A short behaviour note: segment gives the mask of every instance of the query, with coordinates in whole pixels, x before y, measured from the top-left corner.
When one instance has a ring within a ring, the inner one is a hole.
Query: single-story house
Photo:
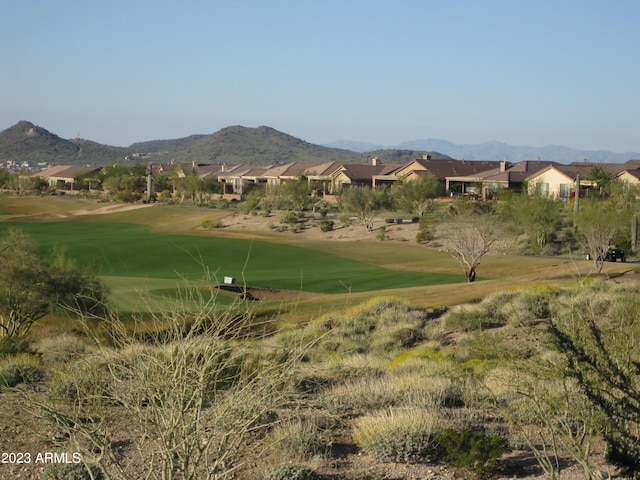
[[[97,173],[101,171],[103,167],[87,166],[75,166],[57,165],[32,174],[31,177],[39,177],[45,179],[52,188],[68,190],[75,190],[77,186],[75,178],[88,173]]]
[[[535,173],[551,165],[557,165],[557,162],[547,161],[533,161],[527,160],[513,164],[506,161],[499,162],[499,166],[473,175],[457,176],[451,176],[446,178],[446,186],[449,191],[452,184],[459,185],[459,193],[466,193],[481,194],[483,198],[488,198],[490,194],[494,194],[503,189],[507,189],[517,192],[521,191],[526,178]]]
[[[374,187],[380,184],[375,181],[376,178],[394,176],[396,171],[403,166],[400,164],[381,164],[377,158],[373,158],[371,163],[364,164],[356,163],[348,163],[342,164],[331,173],[331,193],[336,193],[343,189],[353,186],[365,186]]]

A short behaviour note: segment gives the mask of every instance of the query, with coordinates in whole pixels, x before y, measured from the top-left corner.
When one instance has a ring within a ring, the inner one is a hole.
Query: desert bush
[[[314,457],[321,456],[325,453],[326,449],[320,438],[320,431],[315,422],[302,418],[289,420],[275,426],[269,434],[269,438],[272,445],[272,449],[288,461],[296,461],[308,459]]]
[[[27,353],[20,353],[15,355],[6,357],[0,361],[0,376],[11,382],[12,379],[14,384],[23,383],[34,383],[43,379],[46,374],[46,370],[39,356]]]
[[[28,353],[32,352],[32,348],[33,340],[24,335],[14,335],[10,336],[4,336],[0,337],[0,358],[21,353]]]
[[[328,232],[333,230],[334,228],[334,222],[331,220],[321,220],[320,223],[320,230],[323,232]]]
[[[224,223],[220,220],[216,220],[206,219],[208,220],[203,220],[200,225],[202,229],[215,229],[224,227]]]
[[[288,212],[281,216],[280,223],[294,225],[298,223],[298,215],[294,212]]]
[[[103,477],[102,472],[97,468],[93,466],[89,467],[81,463],[73,463],[69,464],[57,464],[51,465],[44,469],[41,480],[101,480]]]
[[[249,433],[273,424],[274,405],[283,401],[293,365],[299,357],[297,347],[282,347],[276,356],[250,348],[246,335],[253,327],[259,329],[248,306],[232,306],[224,311],[217,310],[215,298],[203,297],[199,285],[188,286],[183,306],[175,304],[171,310],[153,309],[146,320],[146,325],[157,334],[142,336],[129,334],[127,324],[114,315],[108,319],[110,340],[107,345],[97,337],[91,357],[79,360],[57,372],[51,390],[60,393],[47,398],[29,397],[30,406],[57,426],[68,437],[68,446],[81,453],[85,461],[97,463],[103,471],[125,478],[132,478],[124,473],[128,467],[113,449],[114,440],[110,437],[109,419],[95,415],[97,402],[117,404],[119,414],[134,428],[146,433],[136,438],[138,458],[133,462],[143,465],[137,475],[170,478],[222,478],[243,462],[242,449]],[[145,451],[153,451],[155,455],[145,456]],[[74,408],[67,407],[70,399]]]
[[[497,460],[505,453],[510,451],[508,440],[498,435],[489,435],[483,432],[471,430],[458,431],[449,427],[439,434],[436,438],[437,442],[444,448],[445,452],[443,459],[446,463],[460,468],[469,469],[478,474],[485,474],[495,470]]]
[[[76,359],[88,352],[89,346],[87,342],[77,336],[68,334],[45,338],[38,341],[35,347],[41,356],[42,360],[45,365],[49,365],[57,363],[65,363]]]
[[[389,409],[364,416],[357,420],[354,429],[354,439],[359,447],[379,461],[401,463],[412,463],[427,462],[435,459],[437,455],[437,447],[436,436],[442,431],[443,421],[433,413],[422,409]]]
[[[282,464],[271,468],[266,473],[263,480],[320,480],[322,477],[311,469],[303,465],[295,464]]]
[[[505,321],[489,314],[481,308],[475,308],[459,308],[453,309],[446,314],[444,318],[445,326],[452,330],[463,331],[467,332],[472,331],[481,331],[486,329],[504,325]]]

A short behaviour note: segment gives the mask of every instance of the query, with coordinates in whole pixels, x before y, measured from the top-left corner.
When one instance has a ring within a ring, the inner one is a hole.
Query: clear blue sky
[[[473,0],[201,0],[167,1],[6,0],[0,10],[0,130],[27,119],[67,139],[77,136],[112,145],[214,132],[229,125],[259,126],[264,124],[316,144],[346,139],[389,145],[415,139],[440,138],[462,144],[497,140],[516,145],[542,146],[555,144],[587,149],[604,149],[619,152],[640,151],[640,5],[637,0]]]

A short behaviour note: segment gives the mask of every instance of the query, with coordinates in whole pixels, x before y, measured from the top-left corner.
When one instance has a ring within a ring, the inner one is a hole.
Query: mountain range
[[[390,147],[349,141],[341,141],[326,145],[313,144],[266,126],[251,128],[236,126],[227,127],[211,134],[201,134],[175,139],[139,142],[126,147],[116,147],[81,139],[64,139],[44,128],[27,121],[22,121],[0,132],[0,164],[7,161],[75,165],[107,165],[132,161],[160,163],[187,163],[195,161],[199,163],[211,163],[271,165],[293,162],[318,162],[339,161],[356,163],[369,161],[376,156],[382,163],[404,163],[429,153],[433,159],[500,160],[504,159],[513,161],[534,159],[553,160],[563,163],[582,161],[620,163],[635,158],[640,158],[640,154],[631,152],[622,154],[605,151],[587,151],[558,146],[541,147],[517,147],[494,141],[476,145],[459,145],[443,140],[417,140]]]
[[[364,152],[382,149],[389,149],[427,151],[436,151],[456,159],[475,160],[507,160],[511,161],[532,160],[538,159],[563,163],[580,162],[584,161],[606,163],[623,163],[631,159],[640,159],[640,153],[636,152],[617,153],[605,150],[584,150],[555,145],[541,147],[521,146],[515,146],[497,141],[491,141],[479,144],[455,144],[446,140],[429,138],[404,142],[396,145],[386,146],[348,140],[335,141],[324,145],[333,148],[340,148],[360,152]]]

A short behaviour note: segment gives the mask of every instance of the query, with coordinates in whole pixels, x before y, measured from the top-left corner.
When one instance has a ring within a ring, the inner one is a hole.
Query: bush
[[[467,468],[472,470],[479,474],[489,473],[495,469],[497,460],[505,453],[510,451],[509,443],[506,439],[498,435],[488,435],[482,432],[470,430],[460,432],[449,427],[437,436],[437,442],[445,449],[444,462],[450,465],[461,468]]]
[[[288,212],[282,216],[280,222],[284,224],[288,224],[293,225],[298,223],[298,215],[294,212]]]
[[[299,420],[288,421],[274,427],[270,434],[270,436],[273,441],[273,448],[282,455],[291,460],[303,459],[324,454],[324,447],[319,437],[319,430],[313,421]]]
[[[334,222],[331,220],[321,220],[319,226],[320,224],[320,230],[323,232],[328,232],[333,230],[334,228]]]
[[[45,376],[45,370],[39,357],[28,353],[22,353],[4,359],[0,364],[0,376],[11,381],[12,378],[15,383],[33,383],[42,380]],[[0,384],[3,382],[0,379]]]
[[[56,464],[48,466],[43,472],[41,480],[101,480],[103,477],[101,471],[94,467],[90,467],[91,472],[90,474],[85,465],[80,463],[72,464]]]
[[[386,224],[392,224],[396,221],[392,218],[385,218],[385,220],[384,220]]]
[[[220,228],[224,227],[224,223],[220,220],[213,220],[207,219],[209,220],[203,220],[201,223],[201,228],[208,229]]]
[[[354,431],[354,438],[358,446],[381,462],[410,463],[426,462],[435,459],[437,452],[436,436],[439,432],[441,421],[434,415],[427,411],[420,409],[395,410],[391,409],[362,417],[357,421]]]
[[[460,308],[462,309],[451,310],[445,317],[445,324],[447,328],[460,331],[476,331],[494,327],[500,326],[505,324],[504,320],[493,317],[480,309],[473,309],[469,310]]]
[[[19,353],[28,353],[32,351],[31,347],[32,341],[25,336],[21,335],[13,335],[9,336],[0,337],[0,358],[6,356],[15,355]]]
[[[303,465],[293,464],[282,464],[271,468],[266,473],[263,480],[319,480],[321,476],[309,468]]]

